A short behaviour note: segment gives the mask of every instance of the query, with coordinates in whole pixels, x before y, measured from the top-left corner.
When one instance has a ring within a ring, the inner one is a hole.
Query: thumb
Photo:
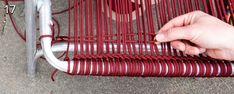
[[[190,26],[185,26],[183,27],[178,27],[172,28],[168,30],[160,32],[156,35],[155,39],[159,42],[169,42],[171,41],[184,39],[185,40],[191,40],[195,35],[196,34],[191,31],[192,29],[188,27]]]

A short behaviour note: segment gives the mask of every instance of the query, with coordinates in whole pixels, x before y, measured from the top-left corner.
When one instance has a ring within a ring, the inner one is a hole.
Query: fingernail
[[[193,50],[191,50],[190,53],[194,55],[199,55],[199,53],[200,55],[199,50],[195,49]]]
[[[159,33],[156,37],[157,41],[162,41],[165,37],[163,34]]]
[[[193,55],[195,55],[195,51],[191,50],[187,52],[186,53],[186,54]]]
[[[179,45],[178,44],[175,48],[178,50],[183,51],[182,47]]]
[[[203,48],[198,49],[200,50],[200,53],[203,53],[207,51],[205,50],[207,49]]]
[[[161,43],[159,42],[155,42],[156,45],[159,45]]]

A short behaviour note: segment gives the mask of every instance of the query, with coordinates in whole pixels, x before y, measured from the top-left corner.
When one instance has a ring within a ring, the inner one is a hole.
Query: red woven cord
[[[67,43],[67,49],[66,53],[65,60],[68,61],[68,66],[67,73],[70,73],[70,61],[69,54],[70,44],[71,30],[71,10],[69,9],[68,12],[68,43],[67,41],[68,45]],[[68,0],[68,7],[70,8],[71,6],[71,2],[72,1]]]
[[[120,28],[121,30],[120,23],[120,15],[116,15],[116,31],[117,37],[116,35],[117,39],[117,52],[115,53],[120,54],[121,51],[119,50],[121,49],[120,46],[121,39],[120,36]],[[116,12],[119,13],[120,11],[120,6],[116,6],[115,4]],[[120,3],[120,0],[114,0],[115,3]]]
[[[166,8],[164,4],[165,4],[165,0],[163,0],[163,2],[162,0],[160,4],[159,2],[160,9],[162,10],[159,11],[161,15],[159,16],[162,16],[158,19],[162,19],[161,22],[163,24],[167,23],[166,22],[166,18],[165,14],[166,16],[165,12],[165,8]],[[166,43],[161,43],[161,45],[162,55],[165,56],[166,54],[166,48],[165,47]]]
[[[132,11],[136,9],[133,9],[132,2],[128,0],[126,0],[125,8],[126,10],[125,11],[130,14],[128,15],[127,16],[127,21],[129,21],[129,23],[126,22],[126,26],[127,24],[126,29],[126,38],[127,50],[128,50],[126,54],[125,55],[127,54],[132,55],[133,55],[135,50],[135,45],[132,49],[131,47],[131,43],[127,42],[128,41],[134,40],[132,35],[128,35],[131,34],[133,32],[132,28],[133,24],[132,19]],[[130,28],[128,31],[128,27],[130,27]],[[135,44],[134,42],[133,45]]]
[[[114,36],[114,34],[113,30],[114,32],[113,25],[111,25],[115,23],[111,20],[109,20],[109,25],[110,23],[109,27],[110,25],[110,40],[114,40],[113,36],[114,38],[113,34]],[[108,0],[110,1],[109,8],[109,12],[108,10],[110,17],[108,18],[112,18],[113,17],[112,10],[111,9],[115,6],[111,4],[113,3],[111,2],[115,2],[112,0]],[[111,44],[112,49],[111,49],[114,54],[115,52],[114,45],[114,41],[111,41],[112,46]]]
[[[55,81],[54,77],[58,71],[56,68],[52,73],[51,76],[51,80],[54,81]]]
[[[153,19],[154,21],[153,17],[152,8],[151,2],[152,4],[151,0],[148,0],[148,3],[147,0],[145,4],[146,6],[147,19],[148,17],[147,21],[148,25],[148,33],[154,34],[155,32],[154,27],[155,29],[154,24]],[[150,55],[153,55],[151,56],[155,55],[153,47],[154,46],[153,43],[150,43],[150,51],[151,49]],[[153,40],[153,37],[155,36],[152,35],[150,36],[149,36],[148,40],[145,41],[149,41]]]
[[[104,0],[103,8],[104,16],[104,30],[105,32],[106,30],[105,35],[109,35],[109,31],[108,33],[109,30],[108,25],[108,18],[107,14],[109,14],[107,8],[107,6],[108,0]],[[111,52],[110,51],[109,47],[110,48],[109,42],[106,42],[106,47],[107,45],[106,52],[107,53]],[[105,40],[109,40],[109,37],[107,36],[105,36]]]
[[[73,58],[74,62],[73,69],[72,71],[72,74],[77,74],[78,64],[78,0],[74,0],[74,60]]]
[[[225,18],[225,21],[228,22],[229,22],[229,20],[226,15],[227,15],[227,12],[225,7],[227,6],[224,5],[224,1],[222,0],[220,2],[220,3],[222,10],[221,11],[223,14]]]
[[[65,57],[69,64],[67,73],[72,71],[72,74],[104,76],[141,76],[146,77],[151,76],[186,77],[190,76],[195,77],[200,76],[198,77],[228,76],[232,76],[232,66],[231,62],[227,61],[215,60],[202,55],[198,56],[190,56],[171,48],[170,43],[160,43],[161,49],[158,48],[159,45],[154,44],[153,38],[154,38],[156,32],[167,22],[171,19],[183,14],[196,10],[201,10],[206,12],[223,20],[226,15],[226,8],[223,1],[203,0],[201,1],[197,0],[191,1],[185,0],[102,0],[95,2],[88,0],[85,1],[81,0],[74,0],[74,35],[70,35],[71,29],[68,30],[68,36],[58,36],[69,43],[67,44],[74,43],[74,59],[69,59],[69,45]],[[74,60],[74,64],[73,68],[70,67],[70,60]],[[71,15],[70,10],[68,10],[69,18],[69,23],[71,22]],[[157,4],[152,4],[153,1],[156,2],[160,2]],[[70,29],[72,24],[68,23]],[[69,9],[73,7],[69,5]]]
[[[40,41],[42,38],[46,38],[47,37],[52,38],[54,36],[52,35],[41,35],[39,38]]]
[[[138,32],[139,34],[140,32],[141,39],[138,39],[142,42],[140,43],[141,47],[140,51],[141,50],[140,56],[141,55],[148,55],[148,52],[145,52],[144,54],[143,50],[147,51],[146,42],[147,44],[146,39],[147,36],[146,31],[147,33],[146,28],[146,24],[144,11],[144,7],[139,7],[141,15],[140,20],[141,18],[141,23],[140,23],[142,27],[142,31]],[[146,5],[143,3],[143,0],[139,0],[141,1],[137,3],[139,3],[144,6]],[[145,49],[143,49],[143,46],[145,46]],[[145,0],[144,2],[146,2]]]
[[[225,21],[224,19],[226,18],[222,15],[221,6],[219,2],[219,0],[215,0],[215,4],[217,9],[218,18]]]
[[[93,31],[94,33],[93,28],[93,5],[92,7],[93,3],[93,0],[89,0],[88,2],[90,2],[88,3],[92,5],[89,5],[89,27],[90,25],[89,30],[89,36],[94,36]],[[94,46],[93,45],[94,41],[92,41],[90,42],[91,48],[91,54],[94,54]],[[90,37],[89,40],[94,40],[94,38],[92,37]]]
[[[229,6],[230,10],[229,9],[231,16],[233,22],[234,20],[234,14],[233,16],[234,10],[233,11],[234,6],[233,8],[234,4],[233,6],[234,1],[233,0],[229,0],[227,1]]]
[[[55,33],[54,24],[52,22],[50,26],[52,33],[51,35],[43,35],[39,36],[39,40],[43,39],[41,38],[46,38],[47,37],[52,38],[53,41],[54,39],[54,31]]]
[[[52,41],[52,43],[64,41],[68,41],[68,45],[65,60],[69,62],[67,72],[70,72],[70,60],[68,55],[70,42],[79,43],[81,46],[76,46],[74,57],[74,65],[72,73],[75,74],[87,75],[122,76],[188,76],[221,76],[223,77],[232,76],[232,62],[211,59],[204,56],[197,57],[187,56],[182,53],[178,54],[176,50],[173,50],[173,55],[169,44],[161,44],[162,49],[158,49],[156,45],[151,41],[152,35],[154,35],[154,17],[156,20],[158,29],[171,19],[177,16],[191,11],[204,9],[204,11],[210,14],[228,22],[228,19],[223,18],[227,15],[225,3],[226,1],[229,6],[229,11],[233,14],[233,0],[223,1],[224,0],[208,1],[204,0],[201,2],[198,0],[194,0],[194,3],[190,1],[182,0],[177,1],[173,0],[167,0],[155,5],[155,9],[156,15],[153,15],[151,1],[147,1],[141,0],[142,1],[135,0],[135,2],[123,0],[110,0],[105,3],[98,2],[96,9],[97,10],[96,15],[93,15],[93,8],[91,4],[93,4],[92,0],[88,0],[89,4],[82,1],[78,2],[74,5],[74,14],[76,14],[74,18],[74,36],[70,36],[70,28],[68,31],[68,36],[60,36],[60,26],[57,20],[53,19],[58,28],[57,39]],[[54,26],[51,26],[53,35],[42,35],[39,39],[47,37],[52,37],[54,40],[55,33]],[[97,48],[98,53],[94,52],[94,42],[96,42],[98,49]],[[146,44],[150,44],[150,53],[147,52]],[[115,20],[112,20],[114,14],[112,13],[114,7],[115,16]],[[69,9],[64,12],[69,11],[73,8],[69,4]],[[12,21],[15,29],[17,30],[16,24]],[[93,16],[97,16],[97,20],[93,20]],[[69,29],[70,27],[70,22],[71,18],[69,15]],[[117,44],[117,49],[114,49],[114,44]],[[133,20],[134,15],[136,15],[136,21]],[[94,27],[93,23],[97,23],[96,27]],[[80,47],[80,53],[78,53],[78,48]],[[163,51],[161,56],[159,50]],[[7,5],[9,0],[5,0]],[[113,6],[113,2],[118,3]],[[175,8],[177,3],[179,8]],[[86,45],[86,49],[83,49],[84,45]],[[136,25],[137,30],[133,29]],[[98,27],[97,31],[93,29],[96,28]],[[81,11],[85,8],[85,12]],[[232,19],[233,22],[233,15],[231,15]],[[139,44],[138,47],[134,44]],[[132,11],[136,13],[133,15]],[[104,50],[104,43],[106,47]],[[75,10],[75,6],[76,4],[76,13]],[[102,12],[104,7],[104,13]],[[84,18],[84,13],[86,17]],[[55,73],[51,76],[53,77]],[[90,46],[87,44],[90,43]]]
[[[143,32],[140,20],[141,18],[140,17],[140,13],[139,8],[140,8],[139,4],[140,4],[139,0],[135,0],[135,5],[137,10],[136,11],[136,17],[137,27],[138,41],[137,41],[139,45],[138,49],[139,51],[138,55],[139,54],[142,55],[143,54],[142,49],[143,51],[142,47],[143,49],[142,44],[142,32],[141,34],[142,30]]]
[[[60,25],[59,22],[54,17],[52,17],[53,22],[55,23],[55,24],[53,24],[53,30],[52,31],[53,34],[52,35],[53,35],[53,41],[55,38],[58,40],[59,40],[59,38],[63,39],[61,37],[60,33],[61,33]],[[55,35],[56,32],[55,31],[55,28],[54,27],[57,26],[57,35]],[[55,25],[55,24],[57,24]],[[56,37],[55,37],[56,36]]]
[[[160,6],[156,4],[155,7],[155,13],[156,11],[155,17],[156,15],[157,28],[159,30],[161,25],[160,18],[159,19],[160,15],[159,11],[160,11],[158,6]],[[159,50],[157,44],[154,44],[156,56],[157,54],[159,56],[160,55]],[[155,2],[159,2],[159,0],[154,0]]]
[[[81,46],[80,47],[80,54],[83,55],[84,53],[83,44],[84,46],[84,37],[83,39],[84,33],[84,25],[83,27],[84,23],[84,17],[85,17],[83,13],[83,5],[84,1],[83,0],[79,0],[81,1],[78,3],[80,3],[79,8],[79,19],[80,17],[79,21],[80,21],[79,25],[80,31],[79,29],[80,35],[79,33],[80,37],[80,42],[79,40],[80,45],[83,45]]]
[[[128,40],[126,40],[127,36],[126,37],[127,31],[128,20],[127,16],[129,15],[123,15],[122,18],[123,22],[122,23],[122,31],[121,29],[122,33],[122,39],[123,49],[122,47],[123,51],[123,54],[126,55],[127,53],[126,47],[127,45],[126,41]],[[126,0],[121,0],[121,4],[123,4],[121,8],[123,11],[123,13],[127,13],[128,5],[126,4],[128,4]]]

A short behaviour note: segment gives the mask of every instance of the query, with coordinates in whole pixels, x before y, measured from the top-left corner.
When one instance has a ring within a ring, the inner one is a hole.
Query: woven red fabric
[[[74,66],[70,68],[70,61],[68,68],[68,73],[83,75],[112,76],[141,76],[146,77],[157,76],[180,77],[185,77],[189,76],[193,77],[200,76],[198,77],[232,76],[233,64],[231,61],[217,60],[211,58],[203,55],[197,56],[190,56],[171,48],[170,43],[163,43],[159,45],[154,44],[153,38],[158,30],[167,22],[171,19],[178,16],[192,11],[199,10],[203,11],[220,19],[228,23],[232,23],[234,19],[234,15],[231,15],[231,18],[227,18],[227,14],[229,13],[233,14],[233,8],[234,0],[95,0],[97,1],[89,0],[74,0],[73,7],[71,1],[72,0],[67,0],[69,8],[60,12],[54,13],[54,15],[68,11],[68,35],[59,35],[54,41],[58,42],[58,38],[68,43],[68,45],[65,60],[69,61],[74,60]],[[73,57],[69,57],[69,47],[71,43],[74,43],[74,52]],[[53,36],[44,35],[43,37],[51,37]]]

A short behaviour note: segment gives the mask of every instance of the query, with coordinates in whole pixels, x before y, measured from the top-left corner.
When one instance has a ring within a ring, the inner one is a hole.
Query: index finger
[[[159,31],[160,32],[166,31],[172,28],[185,26],[188,25],[192,24],[196,18],[197,16],[205,14],[203,12],[199,11],[193,11],[195,12],[191,12],[177,17],[171,20],[162,27]]]

